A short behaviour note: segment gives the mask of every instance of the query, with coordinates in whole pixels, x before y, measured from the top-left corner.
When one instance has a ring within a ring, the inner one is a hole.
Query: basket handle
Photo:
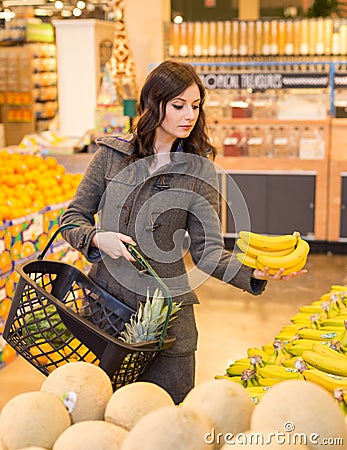
[[[163,344],[164,339],[166,335],[172,310],[172,297],[168,287],[167,286],[143,256],[136,247],[130,244],[125,244],[129,252],[140,265],[144,269],[153,276],[161,288],[166,299],[168,308],[166,317],[164,322],[162,331],[160,337],[158,347],[159,345],[159,349]],[[81,225],[73,223],[61,225],[53,234],[42,251],[37,258],[38,260],[42,260],[46,254],[58,234],[68,229],[71,229],[81,227]]]
[[[46,245],[42,251],[37,257],[38,260],[42,260],[46,254],[59,233],[63,232],[65,230],[80,227],[81,225],[70,223],[72,224],[66,224],[59,227],[53,234],[48,241]]]

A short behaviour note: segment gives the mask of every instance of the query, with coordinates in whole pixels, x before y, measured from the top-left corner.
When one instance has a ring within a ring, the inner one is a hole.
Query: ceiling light
[[[174,18],[174,23],[179,24],[181,24],[183,21],[183,17],[180,15],[176,15]]]
[[[78,8],[77,7],[73,9],[73,14],[75,17],[79,17],[82,13],[82,11]]]
[[[60,0],[56,0],[54,5],[56,9],[60,10],[63,9],[64,5],[64,3]]]
[[[78,8],[82,10],[83,9],[86,7],[86,4],[83,0],[79,0],[76,5],[77,7]]]

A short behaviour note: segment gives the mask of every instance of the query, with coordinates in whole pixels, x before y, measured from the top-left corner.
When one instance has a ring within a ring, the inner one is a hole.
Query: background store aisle
[[[271,283],[260,297],[253,297],[210,277],[202,286],[197,289],[201,303],[196,309],[199,332],[199,345],[197,355],[197,383],[212,379],[215,375],[224,373],[230,360],[246,356],[247,347],[260,346],[272,341],[277,332],[284,326],[288,324],[290,317],[297,313],[299,306],[310,303],[329,291],[332,284],[347,284],[347,255],[325,255],[311,254],[309,258],[308,267],[309,273],[290,283]],[[22,358],[18,358],[0,371],[0,410],[10,398],[19,393],[38,389],[45,377]],[[189,259],[186,264],[191,264]]]

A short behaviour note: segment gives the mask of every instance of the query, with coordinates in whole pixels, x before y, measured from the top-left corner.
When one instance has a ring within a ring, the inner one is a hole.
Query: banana
[[[246,389],[249,393],[254,403],[254,404],[258,404],[263,397],[271,388],[272,387],[256,386],[247,386]]]
[[[339,359],[347,362],[347,356],[337,351],[332,349],[331,347],[327,345],[323,345],[319,342],[315,343],[314,343],[312,347],[312,351],[316,352],[322,355],[333,358],[337,358]]]
[[[297,331],[300,338],[305,339],[315,340],[322,341],[328,341],[332,339],[342,341],[344,334],[344,330],[340,331],[328,331],[330,330],[325,331],[320,329],[311,329],[305,328]]]
[[[248,363],[240,362],[236,362],[228,367],[226,371],[229,376],[237,376],[242,375],[242,373],[245,369],[249,369],[251,366],[249,361],[248,359]]]
[[[258,377],[259,386],[268,388],[282,381],[284,381],[278,378],[262,377]]]
[[[312,319],[312,315],[313,314],[300,312],[296,314],[290,319],[293,324],[303,324],[303,325],[307,324],[311,326],[311,328],[313,324]]]
[[[290,368],[277,365],[267,365],[263,367],[259,367],[257,370],[258,375],[259,373],[259,378],[261,377],[266,378],[270,378],[283,380],[288,379],[298,379],[302,378],[302,377],[299,371],[295,369]]]
[[[299,312],[313,314],[318,313],[318,314],[322,312],[322,306],[320,305],[305,305],[300,307],[299,308]]]
[[[300,339],[295,341],[290,345],[286,347],[288,352],[294,356],[302,356],[303,351],[312,350],[313,346],[313,344],[318,342],[317,340],[309,339]],[[326,344],[330,341],[324,341]],[[323,340],[319,342],[323,343]]]
[[[268,267],[274,270],[282,268],[286,269],[291,268],[292,271],[297,271],[302,269],[305,265],[310,248],[309,244],[303,239],[299,237],[297,241],[297,244],[293,252],[288,255],[280,257],[272,256],[259,255],[257,259],[257,263],[259,263],[259,268],[264,267]],[[294,267],[297,270],[293,270]]]
[[[252,347],[247,349],[247,354],[249,358],[251,358],[255,356],[260,356],[260,359],[261,357],[263,363],[267,363],[271,362],[271,360],[272,356],[268,353],[261,349],[256,347]]]
[[[285,342],[289,342],[295,339],[296,339],[297,333],[297,331],[282,331],[276,335],[275,338],[278,339],[279,339]]]
[[[319,326],[323,328],[329,327],[332,328],[339,328],[344,329],[346,328],[345,323],[346,322],[347,324],[347,318],[346,318],[334,317],[336,318],[325,319],[321,321],[320,320]]]
[[[347,293],[347,286],[341,285],[332,285],[330,289],[332,290],[330,291],[334,291],[345,292]]]
[[[304,361],[315,368],[334,375],[342,376],[346,376],[347,372],[347,360],[341,360],[337,358],[333,357],[327,357],[326,355],[322,355],[314,351],[307,350],[302,353],[302,357]]]
[[[271,390],[271,387],[259,386],[251,386],[246,388],[248,392],[252,395],[262,395]]]
[[[246,231],[240,231],[239,236],[246,244],[256,248],[265,250],[266,251],[276,251],[288,249],[294,247],[296,244],[299,233],[294,233],[291,235],[283,235],[275,236],[263,235],[252,232]]]
[[[294,249],[294,244],[293,246],[283,250],[279,250],[267,251],[265,249],[261,248],[257,248],[250,245],[247,242],[240,238],[238,238],[236,242],[236,244],[241,251],[251,257],[255,259],[260,255],[264,255],[269,256],[273,255],[280,256],[285,256],[291,253]]]
[[[324,372],[318,369],[311,369],[303,371],[303,375],[305,380],[310,381],[317,384],[321,386],[330,392],[334,394],[335,389],[344,388],[342,389],[347,389],[347,377],[339,376]]]
[[[306,258],[302,260],[296,265],[287,267],[283,267],[281,264],[279,268],[273,268],[260,262],[259,256],[256,260],[256,268],[262,271],[264,271],[266,267],[270,270],[269,271],[270,275],[275,275],[278,271],[280,267],[284,269],[282,275],[285,276],[295,272],[298,272],[304,268],[306,264],[307,260]],[[279,257],[278,260],[282,259],[282,257]]]
[[[282,366],[289,368],[296,369],[297,369],[298,362],[299,363],[304,363],[301,357],[299,356],[295,356],[282,362]]]
[[[236,256],[237,260],[242,264],[249,267],[254,268],[256,268],[256,260],[252,257],[244,253],[237,253]]]

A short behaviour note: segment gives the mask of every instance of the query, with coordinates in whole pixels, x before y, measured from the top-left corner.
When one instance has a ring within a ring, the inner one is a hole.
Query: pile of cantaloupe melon
[[[19,394],[6,403],[0,414],[0,450],[205,450],[249,449],[256,448],[286,450],[290,449],[313,450],[327,445],[332,450],[347,449],[347,426],[344,415],[330,394],[318,385],[302,380],[287,380],[273,386],[256,406],[248,391],[238,384],[225,379],[214,379],[200,384],[191,390],[180,405],[175,405],[170,395],[162,388],[152,383],[140,381],[120,388],[113,393],[110,379],[100,367],[86,362],[72,362],[57,368],[43,382],[40,391]]]

